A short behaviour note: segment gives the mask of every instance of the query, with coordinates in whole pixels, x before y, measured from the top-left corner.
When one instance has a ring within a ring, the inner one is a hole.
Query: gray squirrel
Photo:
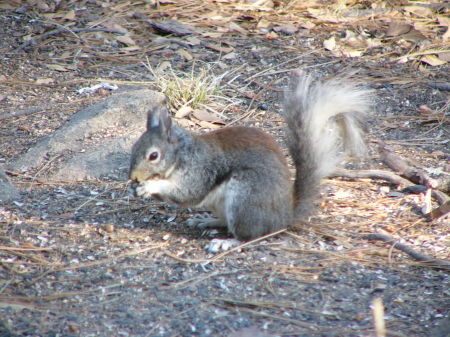
[[[200,220],[199,225],[203,227],[227,227],[229,232],[238,240],[245,241],[254,239],[285,228],[292,223],[310,215],[314,200],[318,198],[320,182],[338,167],[346,152],[359,157],[366,152],[361,124],[371,110],[371,92],[345,77],[336,77],[323,81],[313,80],[312,75],[299,75],[297,85],[286,96],[284,108],[282,114],[286,122],[287,145],[296,169],[295,178],[293,184],[285,157],[274,139],[262,130],[254,127],[234,126],[226,127],[203,134],[194,134],[173,124],[165,106],[159,106],[149,111],[146,130],[134,145],[132,151],[129,177],[133,182],[136,196],[150,197],[187,207],[196,206],[205,208],[213,212],[217,219]]]

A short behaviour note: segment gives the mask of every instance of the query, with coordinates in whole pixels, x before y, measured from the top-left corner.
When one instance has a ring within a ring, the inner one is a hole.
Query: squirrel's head
[[[129,174],[129,179],[137,182],[141,182],[152,179],[165,178],[169,175],[176,162],[177,140],[176,130],[174,130],[171,119],[165,106],[158,106],[148,111],[147,129],[133,146],[132,150]]]

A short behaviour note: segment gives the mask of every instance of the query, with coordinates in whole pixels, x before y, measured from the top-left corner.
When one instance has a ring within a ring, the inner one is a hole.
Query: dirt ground
[[[399,62],[400,56],[414,53],[420,42],[382,36],[390,20],[380,18],[334,21],[306,13],[306,7],[288,7],[296,2],[274,2],[275,8],[241,7],[240,2],[160,1],[159,7],[151,2],[13,2],[0,8],[0,162],[20,197],[0,203],[0,336],[304,336],[382,336],[374,325],[374,299],[382,298],[387,336],[450,336],[450,270],[432,268],[395,249],[392,244],[362,239],[361,234],[386,233],[417,251],[440,260],[450,260],[449,217],[428,221],[422,212],[425,195],[411,193],[387,181],[376,179],[326,179],[317,212],[308,222],[294,225],[285,232],[215,256],[203,249],[211,239],[210,234],[183,225],[199,211],[148,200],[133,199],[126,180],[109,177],[76,181],[49,179],[61,157],[49,157],[46,163],[25,171],[8,167],[44,137],[50,136],[77,112],[115,94],[105,88],[85,96],[77,90],[105,81],[123,87],[159,88],[147,65],[157,68],[166,61],[177,71],[190,73],[193,68],[208,66],[212,74],[222,77],[223,94],[233,103],[222,111],[220,124],[187,117],[184,123],[197,132],[231,123],[261,127],[283,144],[283,123],[278,114],[291,69],[305,69],[321,76],[357,70],[356,78],[376,91],[376,108],[368,126],[369,159],[352,167],[389,170],[381,161],[377,144],[380,139],[394,152],[426,170],[434,179],[449,179],[449,91],[431,84],[450,82],[448,62],[432,65],[414,56]],[[334,54],[324,42],[334,36],[342,43],[347,30],[364,30],[383,41],[380,46],[353,57]],[[167,36],[144,21],[142,15],[153,20],[176,19],[202,32],[194,35]],[[446,47],[440,42],[445,28],[425,32],[435,50]],[[310,1],[317,12],[336,3]],[[349,8],[370,9],[365,2],[348,2]],[[85,144],[100,144],[110,135],[99,135]],[[115,32],[125,27],[127,39],[117,40]],[[76,30],[83,27],[102,27],[103,31]],[[449,8],[438,8],[435,13],[448,16]],[[388,2],[391,6],[406,6],[408,2]],[[434,198],[431,207],[439,207]]]

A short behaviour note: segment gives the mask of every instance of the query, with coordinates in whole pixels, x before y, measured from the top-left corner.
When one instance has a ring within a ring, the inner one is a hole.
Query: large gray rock
[[[59,129],[42,139],[17,160],[7,166],[13,170],[21,171],[33,168],[41,167],[54,158],[59,158],[51,164],[57,166],[56,171],[48,178],[61,180],[100,179],[106,177],[122,180],[126,179],[132,145],[145,129],[147,111],[153,107],[162,103],[165,95],[148,89],[135,89],[116,93],[96,104],[80,111],[75,114]]]

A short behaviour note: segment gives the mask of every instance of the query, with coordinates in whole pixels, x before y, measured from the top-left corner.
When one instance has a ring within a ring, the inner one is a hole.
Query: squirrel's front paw
[[[172,186],[171,182],[165,179],[151,179],[153,180],[148,180],[140,182],[138,186],[135,188],[135,192],[136,196],[143,197],[150,197],[156,195],[163,196],[170,192],[173,186]]]
[[[239,240],[235,239],[212,239],[209,244],[207,244],[205,248],[208,252],[213,253],[217,253],[221,251],[226,251],[232,248],[239,246],[241,243]]]
[[[139,197],[150,197],[151,195],[147,190],[145,186],[146,185],[142,183],[135,187],[135,195]]]

